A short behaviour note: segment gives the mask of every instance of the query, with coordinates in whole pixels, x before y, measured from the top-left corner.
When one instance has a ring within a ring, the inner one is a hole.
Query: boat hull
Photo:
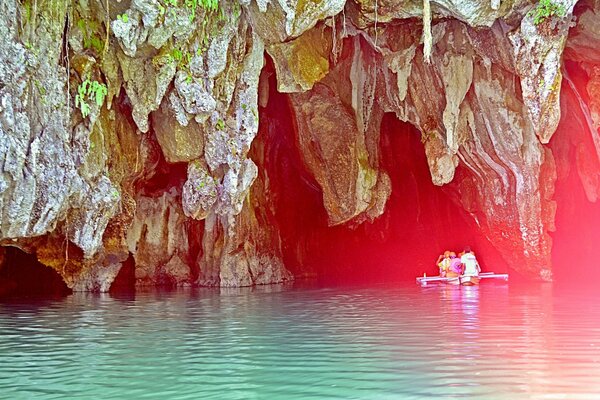
[[[427,277],[425,276],[416,278],[416,282],[422,286],[427,286],[428,284],[439,283],[454,285],[471,286],[478,285],[481,279],[488,279],[501,280],[506,282],[509,279],[508,274],[496,274],[492,272],[485,273],[481,273],[478,277],[470,276],[451,276],[439,277],[441,276]]]
[[[471,286],[478,285],[480,281],[480,278],[473,276],[464,276],[460,278],[460,284],[464,286]]]

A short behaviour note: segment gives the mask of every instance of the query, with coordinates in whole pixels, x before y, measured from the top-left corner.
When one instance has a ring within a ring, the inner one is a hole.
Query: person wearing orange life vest
[[[481,271],[479,264],[475,256],[471,250],[469,246],[466,246],[464,252],[464,253],[461,257],[461,262],[463,265],[463,276],[472,276],[477,277]]]

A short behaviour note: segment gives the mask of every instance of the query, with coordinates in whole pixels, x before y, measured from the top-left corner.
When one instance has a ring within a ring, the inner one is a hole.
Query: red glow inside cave
[[[584,109],[591,103],[587,92],[588,74],[575,63],[566,61],[564,67],[564,76],[561,93],[561,122],[549,145],[553,152],[557,167],[557,178],[554,199],[557,203],[556,222],[556,231],[552,233],[553,241],[552,257],[554,278],[556,283],[568,285],[580,285],[593,282],[600,277],[600,269],[597,265],[598,259],[598,241],[600,237],[600,201],[591,202],[582,182],[587,181],[591,188],[595,183],[593,179],[599,179],[600,163],[596,154],[589,118],[589,110]],[[587,189],[592,198],[594,190]]]
[[[261,110],[261,128],[257,139],[265,143],[266,158],[264,167],[271,183],[271,196],[275,197],[275,214],[281,232],[285,266],[297,276],[314,275],[332,282],[365,282],[411,280],[423,274],[437,275],[435,261],[440,253],[447,249],[459,252],[468,244],[475,250],[485,271],[505,272],[508,268],[498,253],[483,236],[461,206],[452,201],[448,188],[435,186],[432,182],[420,133],[410,124],[401,122],[393,114],[386,114],[382,122],[380,146],[381,166],[390,176],[392,183],[392,192],[383,215],[371,222],[367,222],[355,227],[345,225],[329,227],[320,188],[303,163],[298,147],[292,111],[286,96],[275,91],[276,83],[271,77],[268,107]],[[467,173],[459,168],[456,173]]]
[[[446,249],[458,251],[469,244],[476,252],[484,271],[509,272],[512,280],[521,276],[507,264],[500,253],[482,233],[471,216],[457,203],[459,196],[452,185],[438,187],[432,183],[419,130],[409,124],[401,122],[392,114],[385,115],[381,126],[380,165],[391,177],[392,193],[386,205],[385,213],[374,221],[351,227],[347,225],[329,227],[320,187],[305,166],[298,147],[293,114],[286,95],[277,92],[274,74],[271,69],[268,105],[261,109],[261,128],[257,139],[265,142],[266,154],[264,167],[271,183],[271,192],[275,199],[275,214],[281,233],[285,265],[297,276],[315,275],[331,281],[366,282],[388,280],[411,280],[424,273],[438,274],[434,263],[438,255]],[[555,231],[550,233],[553,239],[552,256],[554,282],[569,283],[573,278],[600,277],[600,268],[595,267],[595,244],[600,236],[600,204],[589,201],[582,183],[581,170],[598,168],[598,159],[590,161],[594,144],[575,89],[585,104],[589,104],[586,91],[587,75],[574,64],[566,62],[570,82],[563,82],[562,99],[562,121],[549,146],[556,160],[557,176],[554,196],[557,206]],[[470,172],[459,164],[455,179],[459,180]]]

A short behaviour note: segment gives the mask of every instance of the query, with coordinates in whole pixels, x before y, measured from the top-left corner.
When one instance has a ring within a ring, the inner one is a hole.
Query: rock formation
[[[107,291],[127,258],[133,256],[137,285],[205,285],[242,286],[290,281],[289,263],[302,273],[303,246],[285,242],[285,222],[276,217],[277,191],[286,186],[272,173],[277,169],[269,159],[277,149],[296,147],[304,180],[319,193],[325,217],[323,229],[356,228],[384,217],[394,188],[388,168],[381,165],[381,123],[386,113],[418,129],[432,179],[513,269],[535,279],[552,280],[552,237],[556,213],[555,182],[576,167],[589,202],[597,202],[600,192],[600,3],[596,0],[507,1],[442,0],[378,2],[374,0],[281,1],[277,0],[221,0],[215,3],[154,0],[126,0],[121,2],[56,0],[48,2],[6,0],[0,3],[0,156],[0,246],[16,246],[55,270],[72,290]],[[279,140],[267,106],[274,89],[289,106],[293,129],[288,147],[270,145]]]

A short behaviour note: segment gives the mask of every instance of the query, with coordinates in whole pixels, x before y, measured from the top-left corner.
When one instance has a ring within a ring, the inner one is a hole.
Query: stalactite
[[[431,51],[432,44],[431,23],[431,15],[430,0],[423,0],[423,30],[424,54],[424,58],[427,63],[430,63]]]
[[[374,47],[377,48],[378,36],[378,2],[379,1],[375,0],[375,38]]]
[[[332,18],[332,47],[333,63],[336,65],[339,59],[341,49],[338,43],[337,32],[336,23],[336,19],[334,15]]]

